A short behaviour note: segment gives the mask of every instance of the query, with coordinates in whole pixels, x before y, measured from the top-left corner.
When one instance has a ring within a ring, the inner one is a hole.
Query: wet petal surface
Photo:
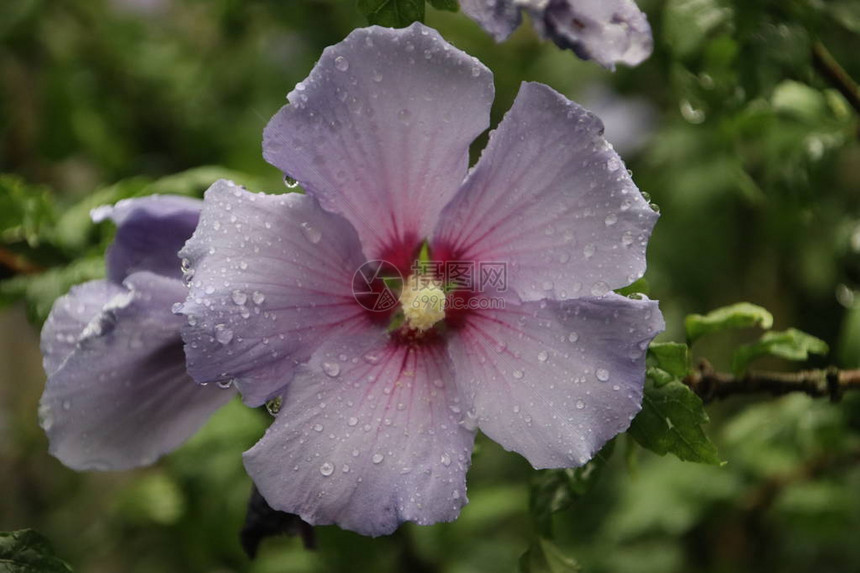
[[[663,320],[655,301],[630,299],[613,294],[600,298],[586,298],[563,302],[546,301],[517,304],[513,299],[507,301],[504,310],[473,311],[462,328],[454,332],[448,348],[454,367],[456,382],[480,429],[507,449],[520,453],[537,468],[578,466],[588,461],[605,442],[626,429],[640,408],[645,374],[645,351],[651,339],[663,329]]]
[[[525,300],[601,295],[636,281],[644,273],[647,241],[658,216],[644,200],[617,154],[602,137],[603,127],[599,119],[543,84],[525,83],[514,104],[492,136],[486,150],[460,192],[444,210],[432,244],[444,257],[481,263],[502,263],[506,269],[506,282],[501,286],[514,291]]]
[[[113,206],[103,206],[93,210],[92,215],[94,221],[98,222],[110,218],[117,226],[116,236],[106,255],[107,277],[119,284],[130,274],[140,271],[149,271],[168,277],[181,278],[180,260],[177,253],[192,234],[197,224],[202,204],[200,200],[179,196],[153,195],[145,197],[122,200]]]
[[[301,516],[307,522],[318,525],[335,523],[344,528],[368,535],[390,534],[404,520],[424,524],[455,519],[466,502],[465,476],[470,460],[475,432],[461,425],[460,401],[452,384],[449,360],[442,345],[434,344],[419,347],[392,344],[383,336],[343,339],[325,346],[303,367],[287,391],[279,416],[262,440],[245,454],[245,465],[254,482],[272,507]]]
[[[453,196],[467,172],[469,144],[489,125],[489,112],[494,93],[491,73],[481,63],[445,42],[436,31],[417,23],[405,29],[366,28],[353,31],[343,42],[326,49],[308,78],[288,95],[290,103],[279,111],[264,130],[264,158],[296,180],[328,210],[343,215],[356,228],[368,259],[393,258],[392,263],[401,264],[430,232],[442,207]]]
[[[107,291],[110,295],[78,334],[74,349],[60,366],[50,374],[40,404],[40,422],[49,439],[51,453],[71,468],[81,470],[118,470],[150,464],[159,456],[176,448],[201,427],[213,412],[233,396],[232,391],[198,385],[185,373],[185,358],[179,333],[182,320],[171,313],[170,306],[183,298],[185,289],[180,281],[145,272],[129,276],[119,294],[112,288]]]
[[[352,289],[353,275],[364,261],[356,233],[344,219],[325,211],[310,197],[297,194],[275,195],[253,194],[227,181],[219,181],[208,190],[199,227],[180,255],[186,259],[190,289],[181,311],[187,318],[183,331],[190,374],[199,382],[234,382],[249,405],[257,406],[279,393],[291,379],[296,365],[308,359],[321,341],[334,333],[370,328],[367,312],[355,301]]]

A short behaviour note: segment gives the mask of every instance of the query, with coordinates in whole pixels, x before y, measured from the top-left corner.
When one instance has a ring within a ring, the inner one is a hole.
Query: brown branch
[[[771,372],[750,372],[740,377],[714,371],[710,364],[703,360],[695,371],[683,380],[706,403],[735,395],[766,394],[777,396],[797,392],[804,393],[812,397],[828,397],[833,401],[838,401],[846,391],[860,390],[860,370],[841,370],[834,368],[819,370],[806,370],[793,373]]]
[[[813,65],[818,72],[836,89],[842,94],[859,115],[860,113],[860,87],[851,77],[846,71],[835,59],[829,51],[820,41],[815,41],[812,47],[812,55]]]
[[[4,266],[11,270],[15,274],[35,274],[44,270],[44,269],[28,261],[24,258],[0,246],[0,266]]]

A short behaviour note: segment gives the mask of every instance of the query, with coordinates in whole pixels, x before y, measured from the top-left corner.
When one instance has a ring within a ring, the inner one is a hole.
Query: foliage
[[[72,568],[55,556],[48,542],[42,535],[32,530],[28,529],[6,533],[0,533],[0,563],[3,567],[3,572],[14,573],[70,573]]]

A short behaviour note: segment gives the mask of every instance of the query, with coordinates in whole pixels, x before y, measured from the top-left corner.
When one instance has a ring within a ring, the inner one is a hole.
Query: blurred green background
[[[0,174],[0,280],[0,402],[0,530],[37,528],[76,571],[99,573],[189,572],[442,571],[455,573],[512,571],[536,535],[529,504],[530,483],[541,477],[524,460],[481,437],[469,477],[469,503],[457,522],[429,527],[406,526],[389,538],[368,539],[332,527],[318,528],[318,550],[308,552],[296,538],[266,540],[255,562],[244,557],[237,539],[250,486],[239,457],[264,432],[267,414],[234,404],[219,413],[190,443],[150,468],[124,473],[74,473],[49,456],[35,413],[44,382],[38,347],[38,326],[54,298],[73,284],[99,275],[110,228],[89,224],[88,208],[129,195],[153,192],[199,193],[224,173],[255,191],[282,191],[281,174],[261,159],[261,131],[294,85],[306,76],[322,50],[366,22],[352,0],[4,0],[0,5]],[[521,80],[542,81],[598,113],[635,179],[662,211],[649,251],[648,284],[667,318],[666,340],[683,340],[683,316],[745,299],[772,310],[779,328],[798,327],[827,341],[833,353],[813,366],[860,367],[860,124],[858,114],[813,54],[823,46],[851,77],[860,78],[860,3],[855,0],[640,0],[654,29],[655,54],[641,66],[611,73],[539,40],[526,25],[500,46],[462,14],[427,9],[426,22],[493,70],[497,89],[493,123],[509,108]],[[716,468],[640,451],[623,435],[594,489],[554,516],[555,543],[589,572],[860,572],[860,400],[851,395],[839,404],[790,395],[779,399],[736,398],[707,407],[713,421],[706,427],[727,464]],[[694,353],[727,370],[732,349],[753,336],[745,332],[716,335],[696,345]],[[792,368],[777,361],[762,364],[773,369]],[[476,141],[475,158],[487,139]]]

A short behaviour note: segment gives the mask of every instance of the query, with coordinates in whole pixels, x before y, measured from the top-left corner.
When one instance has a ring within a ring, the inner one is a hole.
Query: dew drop
[[[340,373],[340,366],[335,362],[325,362],[321,365],[325,374],[332,378],[337,377]]]
[[[372,456],[372,461],[374,464],[378,464],[382,462],[384,458],[384,455],[380,453],[377,453]]]
[[[264,294],[259,291],[254,291],[252,295],[252,300],[254,304],[258,305],[262,304],[265,300],[265,298]]]
[[[595,251],[596,253],[596,248],[594,244],[588,243],[590,244],[585,245],[583,249],[583,255],[588,259],[595,255]]]
[[[330,476],[334,472],[334,468],[333,464],[329,462],[324,462],[320,467],[320,473],[326,477]]]
[[[234,290],[231,294],[231,299],[235,304],[240,306],[244,305],[247,301],[247,294],[239,290]]]
[[[450,466],[451,462],[451,460],[450,456],[447,452],[443,452],[440,459],[441,463],[446,467]]]
[[[522,379],[524,375],[523,371],[521,370],[514,370],[512,374],[515,379]]]
[[[612,213],[608,215],[607,215],[604,221],[606,226],[612,226],[616,224],[618,220],[618,218],[616,214]]]
[[[303,222],[300,226],[304,236],[310,243],[315,244],[319,243],[322,237],[322,233],[318,230],[313,227],[307,222]]]
[[[286,174],[284,174],[283,180],[286,187],[290,189],[295,189],[298,185],[298,181]]]
[[[548,353],[545,351],[540,351],[537,356],[539,361],[542,362],[546,362],[548,358]]]
[[[579,338],[579,334],[575,332],[571,332],[568,336],[568,338],[569,342],[573,343],[577,342]]]
[[[344,72],[349,69],[349,63],[346,58],[342,56],[335,57],[334,63],[335,67],[340,71]]]
[[[223,345],[229,344],[233,340],[234,332],[224,324],[219,324],[215,326],[215,337],[218,342]]]
[[[585,405],[583,401],[581,400],[577,400],[575,404],[576,408],[580,410],[584,409]]]
[[[355,417],[350,417],[347,422],[348,426],[353,427],[357,425],[358,423],[358,419]]]
[[[596,297],[601,297],[609,293],[611,289],[607,283],[602,281],[598,281],[593,284],[591,290],[591,294]]]
[[[599,381],[604,382],[608,380],[609,378],[609,371],[603,368],[598,368],[595,373],[595,375]]]

